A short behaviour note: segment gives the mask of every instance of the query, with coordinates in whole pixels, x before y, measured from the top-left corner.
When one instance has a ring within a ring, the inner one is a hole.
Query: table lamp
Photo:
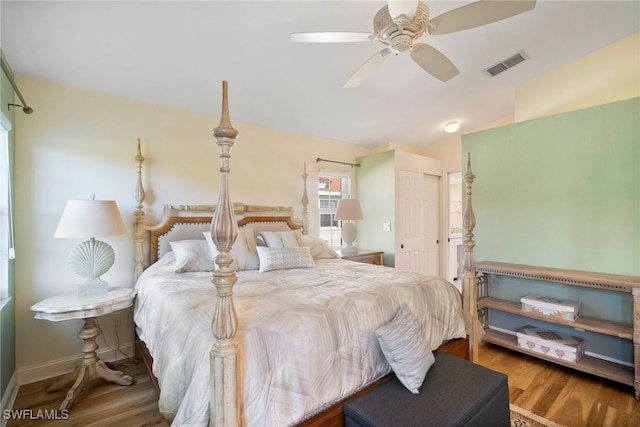
[[[79,285],[78,296],[83,296],[108,292],[108,283],[100,279],[100,276],[107,272],[113,265],[115,258],[114,252],[111,246],[102,241],[95,240],[95,237],[101,237],[125,234],[126,229],[115,201],[111,200],[93,200],[93,194],[90,200],[68,200],[54,235],[57,238],[89,238],[89,240],[82,242],[71,251],[68,257],[68,262],[71,270],[82,277],[86,278],[85,282]]]
[[[357,248],[353,244],[357,235],[357,229],[355,224],[350,221],[355,220],[362,220],[363,216],[359,202],[357,199],[340,199],[337,206],[335,217],[336,220],[346,221],[348,222],[343,222],[341,229],[341,237],[344,245],[341,249],[342,252],[347,253],[357,252]]]

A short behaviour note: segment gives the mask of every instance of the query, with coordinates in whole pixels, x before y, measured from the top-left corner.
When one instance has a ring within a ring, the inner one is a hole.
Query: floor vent
[[[522,62],[528,59],[528,55],[523,51],[521,51],[502,61],[483,70],[487,74],[492,77],[493,77]]]

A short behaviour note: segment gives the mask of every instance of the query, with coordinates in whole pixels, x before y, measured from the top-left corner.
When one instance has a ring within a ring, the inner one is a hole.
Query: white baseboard
[[[81,355],[77,355],[44,363],[42,364],[20,369],[17,372],[17,385],[23,385],[50,378],[65,374],[73,371],[73,370],[82,359]],[[121,344],[119,353],[109,348],[102,350],[98,350],[98,357],[102,360],[112,362],[125,359],[125,354],[133,358],[135,354],[134,347],[134,342],[122,345]]]
[[[16,372],[14,372],[9,382],[0,402],[0,414],[4,414],[4,411],[8,409],[12,409],[17,395],[18,389],[17,377]],[[0,416],[0,427],[5,427],[7,422],[4,416]]]

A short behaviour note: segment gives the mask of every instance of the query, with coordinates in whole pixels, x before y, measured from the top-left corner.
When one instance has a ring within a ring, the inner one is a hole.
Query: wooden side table
[[[58,409],[63,410],[69,409],[80,392],[89,381],[99,378],[122,385],[131,385],[133,381],[132,377],[107,367],[103,361],[98,358],[97,353],[98,345],[95,340],[102,332],[97,321],[97,317],[124,309],[132,306],[135,295],[135,290],[130,288],[111,287],[107,293],[83,296],[79,296],[75,293],[64,294],[48,298],[35,304],[31,308],[34,313],[35,318],[53,321],[62,321],[72,319],[84,319],[84,324],[78,335],[84,342],[83,349],[84,356],[82,362],[70,373],[57,380],[46,391],[57,391],[67,384],[74,383]]]
[[[382,265],[383,264],[382,260],[384,252],[382,251],[367,250],[358,248],[356,252],[342,252],[339,250],[336,251],[342,259],[378,265]]]

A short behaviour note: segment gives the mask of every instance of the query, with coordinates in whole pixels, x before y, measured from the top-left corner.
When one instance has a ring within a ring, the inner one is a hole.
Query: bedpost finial
[[[141,140],[142,139],[138,138],[137,145],[137,152],[135,158],[134,156],[134,160],[141,162],[145,160],[141,152]]]
[[[468,152],[467,169],[466,174],[465,172],[464,178],[467,180],[471,180],[471,183],[475,177],[475,176],[472,171],[471,164],[471,154],[472,153]]]
[[[225,79],[222,83],[222,105],[221,118],[218,126],[212,130],[214,137],[225,137],[233,139],[237,137],[239,133],[236,129],[234,129],[231,123],[229,115],[228,94],[228,83]]]

